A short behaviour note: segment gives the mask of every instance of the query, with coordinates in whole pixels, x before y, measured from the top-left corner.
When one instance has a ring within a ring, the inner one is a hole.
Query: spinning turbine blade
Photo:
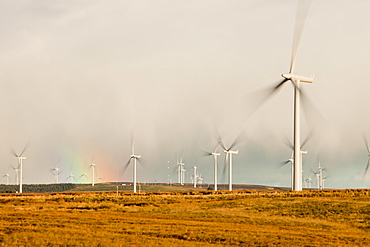
[[[237,137],[231,145],[228,150],[230,150],[237,145],[242,142],[246,140],[246,137],[244,131],[242,131]]]
[[[305,22],[309,9],[311,2],[311,0],[299,0],[298,3],[296,18],[294,36],[293,42],[292,57],[291,61],[290,72],[288,73],[294,73],[295,64],[297,55],[297,51],[299,46],[301,36]]]
[[[289,80],[285,78],[284,79],[274,86],[266,88],[248,95],[244,96],[245,100],[244,99],[245,108],[249,108],[249,110],[246,114],[246,119],[253,115],[254,111],[255,112],[265,103],[274,95],[278,92],[283,85]]]
[[[13,156],[18,157],[18,155],[12,147],[11,150],[12,151],[10,151]]]
[[[369,147],[367,138],[365,133],[364,132],[362,138],[363,136],[363,140],[365,144],[366,148],[369,154],[370,152],[370,148]]]
[[[306,137],[304,141],[302,142],[301,147],[302,148],[311,140],[314,134],[314,130],[312,129]]]
[[[219,136],[218,140],[218,144],[225,150],[227,150],[225,145],[221,137]]]
[[[279,168],[280,168],[289,163],[291,161],[288,160],[286,161],[284,161],[277,164],[279,164]]]
[[[370,157],[367,163],[366,167],[363,173],[362,180],[365,181],[368,169],[369,169],[370,163]]]
[[[125,165],[121,170],[120,175],[123,175],[127,169],[130,164],[130,163],[132,159],[132,156]]]
[[[22,156],[27,149],[28,149],[29,145],[29,143],[27,143],[24,147],[22,151],[19,156]]]
[[[284,143],[284,144],[292,150],[294,149],[294,147],[292,143],[289,139],[289,138],[285,136]]]

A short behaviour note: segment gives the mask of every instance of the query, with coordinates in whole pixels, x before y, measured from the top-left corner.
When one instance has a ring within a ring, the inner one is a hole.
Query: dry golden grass
[[[263,191],[211,192],[183,192],[149,193],[137,195],[110,192],[102,193],[78,193],[5,195],[0,195],[0,246],[179,246],[220,246],[224,245],[249,246],[370,246],[370,190],[339,190],[337,191],[273,192]]]

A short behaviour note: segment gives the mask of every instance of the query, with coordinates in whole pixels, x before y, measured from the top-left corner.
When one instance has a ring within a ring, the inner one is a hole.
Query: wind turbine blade
[[[228,164],[228,154],[226,153],[225,157],[224,168],[223,166],[221,181],[225,182],[226,183],[225,179],[226,177],[226,171]]]
[[[275,85],[247,95],[243,97],[243,104],[244,104],[243,108],[248,109],[245,114],[247,119],[251,116],[265,103],[274,95],[278,92],[288,79],[284,78],[283,80],[279,82]]]
[[[368,169],[369,169],[370,163],[370,159],[369,157],[367,164],[363,173],[362,180],[365,181]]]
[[[129,158],[128,162],[127,162],[121,170],[120,175],[121,176],[124,174],[130,164],[130,163],[132,159],[133,158]]]
[[[303,111],[307,124],[310,129],[314,129],[318,124],[314,124],[313,120],[314,120],[322,125],[322,124],[327,122],[323,115],[321,113],[318,109],[312,102],[308,97],[304,90],[301,87],[300,90],[300,97],[302,104]]]
[[[137,162],[143,167],[146,168],[147,166],[147,161],[145,159],[141,158],[137,158]]]
[[[133,130],[130,135],[131,147],[131,155],[134,155],[134,135]]]
[[[215,146],[215,148],[213,153],[217,153],[218,145],[217,143]],[[209,154],[212,155],[212,153]]]
[[[230,150],[237,145],[242,142],[246,140],[246,136],[244,131],[242,131],[237,137],[231,145],[228,150]]]
[[[311,129],[311,130],[306,137],[301,145],[301,149],[311,140],[314,134],[314,129]]]
[[[218,142],[219,145],[225,150],[227,150],[225,145],[221,137],[219,137]]]
[[[363,140],[365,144],[366,148],[369,154],[370,152],[370,150],[368,142],[366,135],[366,133],[363,133],[363,137],[362,135],[363,139]]]
[[[27,142],[22,151],[20,154],[20,156],[22,156],[28,148],[29,147],[29,143]]]
[[[201,157],[210,156],[213,154],[204,150],[201,150]]]
[[[18,157],[18,156],[14,149],[12,147],[10,151],[13,156]]]
[[[285,136],[284,143],[284,144],[292,150],[294,150],[294,147],[292,143],[289,139],[289,138]]]
[[[278,163],[279,167],[280,168],[284,166],[290,162],[288,159],[287,161],[285,161]]]
[[[311,0],[299,0],[298,3],[297,9],[295,26],[294,33],[293,45],[291,62],[290,71],[289,73],[294,73],[295,64],[297,56],[297,52],[299,45],[301,36],[305,22],[309,9],[311,2]]]

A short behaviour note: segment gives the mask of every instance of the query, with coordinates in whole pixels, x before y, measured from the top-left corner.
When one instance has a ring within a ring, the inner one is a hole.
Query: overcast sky
[[[190,1],[165,0],[154,1],[0,1],[0,126],[1,132],[0,153],[0,176],[11,173],[11,182],[15,183],[15,172],[9,166],[16,166],[17,160],[8,151],[13,147],[17,153],[29,142],[24,168],[24,183],[52,183],[55,179],[49,171],[59,163],[62,171],[59,179],[64,182],[71,172],[78,178],[86,170],[91,181],[91,172],[88,168],[93,156],[99,178],[109,181],[132,181],[132,172],[130,168],[119,178],[119,171],[128,160],[130,153],[130,134],[135,128],[135,149],[145,160],[145,166],[138,166],[138,181],[167,182],[168,177],[177,182],[176,158],[182,157],[186,164],[186,181],[190,181],[191,167],[196,164],[206,183],[213,183],[212,157],[201,157],[199,150],[212,151],[216,143],[217,129],[228,147],[243,129],[248,138],[238,146],[239,155],[234,156],[234,183],[290,186],[290,166],[279,168],[278,163],[289,158],[291,151],[284,143],[285,138],[292,139],[293,87],[288,84],[250,117],[248,113],[259,90],[275,85],[289,69],[297,4],[295,0],[273,0],[223,1],[216,0]],[[361,179],[368,157],[361,135],[366,130],[370,139],[370,87],[369,80],[370,48],[370,2],[366,0],[350,1],[321,0],[312,2],[302,35],[295,72],[308,76],[315,73],[314,84],[301,84],[311,102],[302,121],[302,134],[303,138],[314,126],[316,135],[305,147],[309,152],[304,157],[304,178],[309,177],[311,169],[316,170],[318,157],[326,169],[326,187],[335,188],[370,187],[370,173],[364,184]],[[224,158],[223,153],[218,163],[221,170]]]

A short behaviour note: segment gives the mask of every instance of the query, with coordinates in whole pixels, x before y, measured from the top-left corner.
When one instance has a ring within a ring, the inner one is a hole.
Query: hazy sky
[[[234,183],[290,186],[290,165],[279,169],[278,163],[289,158],[291,150],[284,144],[285,137],[292,138],[293,88],[289,83],[249,118],[247,113],[253,105],[254,92],[276,84],[289,69],[297,2],[292,0],[271,1],[261,0],[238,1],[228,0],[179,1],[175,0],[146,1],[14,1],[0,1],[0,117],[1,140],[0,145],[0,176],[6,175],[10,165],[16,166],[17,161],[9,152],[12,146],[18,153],[29,140],[24,169],[24,183],[50,183],[55,180],[49,170],[59,163],[62,170],[60,180],[65,181],[71,171],[78,178],[87,169],[93,156],[99,178],[117,182],[119,172],[130,156],[130,132],[135,129],[136,150],[145,160],[145,167],[138,167],[138,182],[150,181],[167,182],[168,175],[176,182],[176,157],[183,157],[187,170],[186,181],[190,180],[191,167],[196,164],[206,183],[213,183],[212,157],[200,157],[200,150],[213,151],[217,128],[228,146],[242,130],[246,130],[247,140],[238,146],[240,155],[234,156]],[[302,134],[304,138],[313,126],[317,133],[306,147],[309,154],[304,157],[304,176],[308,177],[310,169],[316,170],[319,155],[323,167],[327,167],[325,186],[335,188],[370,187],[370,173],[364,185],[361,179],[368,157],[361,135],[365,131],[370,135],[370,85],[368,81],[370,58],[370,2],[366,0],[350,1],[321,0],[312,3],[301,39],[295,72],[308,76],[315,73],[314,83],[301,86],[316,108],[311,107],[306,120],[302,116]],[[132,181],[132,174],[130,167],[120,180]],[[15,183],[15,172],[10,168],[11,182]],[[218,165],[223,166],[224,155]]]

